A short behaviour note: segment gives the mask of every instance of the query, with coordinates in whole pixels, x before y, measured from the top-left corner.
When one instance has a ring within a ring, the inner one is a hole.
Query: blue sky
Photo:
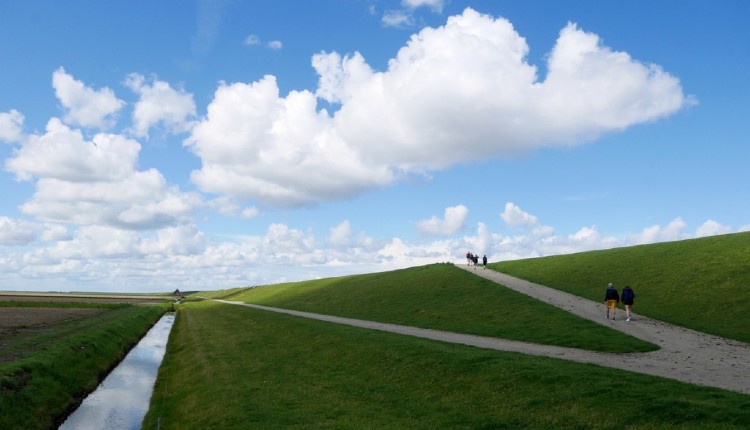
[[[467,250],[496,261],[676,240],[750,230],[750,144],[750,90],[746,82],[750,56],[749,3],[741,0],[667,2],[390,0],[106,2],[3,1],[0,16],[0,290],[107,291],[161,291],[229,288],[379,271],[445,261],[463,263]]]

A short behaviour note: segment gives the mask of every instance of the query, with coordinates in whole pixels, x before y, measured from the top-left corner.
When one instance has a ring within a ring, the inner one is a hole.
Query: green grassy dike
[[[539,258],[493,263],[490,268],[537,283],[601,302],[608,282],[613,282],[619,291],[628,283],[636,293],[634,312],[696,330],[750,343],[747,319],[748,304],[750,300],[750,232],[712,237]]]
[[[571,314],[565,311],[506,288],[449,264],[435,264],[426,266],[373,274],[359,275],[269,286],[234,292],[227,299],[303,311],[426,328],[488,336],[536,343],[606,352],[639,352],[655,350],[656,346]]]
[[[356,328],[207,301],[180,306],[143,429],[182,429],[387,429],[426,428],[479,429],[485,428],[578,429],[744,429],[750,421],[750,396],[595,366],[469,347]]]
[[[19,357],[12,361],[0,362],[0,429],[8,430],[17,429],[31,430],[56,428],[69,412],[86,394],[94,389],[113,366],[117,364],[168,308],[166,304],[145,306],[117,306],[94,316],[74,320],[52,326],[45,335],[4,346]]]

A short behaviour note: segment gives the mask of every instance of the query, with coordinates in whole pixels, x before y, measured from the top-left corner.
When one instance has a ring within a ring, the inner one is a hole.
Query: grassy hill
[[[181,305],[143,428],[321,428],[394,429],[409,428],[450,428],[735,429],[746,428],[750,418],[750,396],[609,368],[420,339],[206,301],[190,302]],[[504,288],[446,263],[390,272],[195,294],[321,313],[560,345],[610,349],[606,337],[633,351],[640,347],[630,338]],[[494,268],[598,301],[602,300],[605,283],[630,284],[636,289],[636,312],[730,337],[745,339],[742,309],[746,309],[750,234],[744,234],[494,264]]]
[[[498,285],[449,264],[435,264],[425,266],[374,274],[358,275],[260,287],[237,292],[228,299],[283,308],[376,321],[554,345],[610,352],[630,352],[654,350],[655,346],[596,323],[582,319],[567,312]]]
[[[328,314],[558,345],[588,348],[611,348],[599,338],[608,334],[580,328],[588,324],[557,310],[447,265],[437,264],[397,271],[204,293],[208,297],[220,297],[253,303]],[[629,284],[636,292],[634,312],[694,329],[750,343],[750,330],[746,329],[747,305],[750,301],[750,232],[695,239],[539,258],[491,263],[490,268],[600,302],[607,282],[613,282],[618,289]],[[564,326],[576,328],[567,333],[584,333],[593,337],[581,345],[581,334],[572,339],[557,329]],[[640,348],[629,342],[627,348]]]
[[[539,258],[492,263],[489,268],[597,301],[602,301],[607,283],[612,281],[619,290],[629,284],[636,293],[634,312],[697,330],[750,343],[750,332],[747,321],[750,298],[750,232],[704,238]]]

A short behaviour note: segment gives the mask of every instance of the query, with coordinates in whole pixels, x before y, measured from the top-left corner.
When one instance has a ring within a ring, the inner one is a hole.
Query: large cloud
[[[6,161],[6,168],[22,180],[36,180],[36,191],[31,200],[20,206],[22,212],[49,221],[83,224],[109,225],[129,229],[145,229],[158,228],[181,222],[192,213],[193,208],[201,203],[197,195],[181,192],[175,187],[167,185],[163,176],[155,169],[140,171],[136,169],[140,144],[120,135],[99,133],[88,142],[79,131],[71,129],[54,117],[48,123],[46,133],[42,135],[31,135],[20,149],[16,150],[14,156]]]
[[[28,180],[34,176],[41,177],[49,177],[72,182],[81,182],[101,180],[110,181],[120,179],[130,174],[134,170],[140,148],[137,142],[112,134],[97,134],[90,143],[85,140],[81,132],[70,128],[56,118],[52,118],[47,124],[46,133],[42,135],[31,135],[13,158],[7,160],[6,165],[8,169],[16,174],[19,179]]]
[[[56,94],[62,105],[67,110],[63,118],[68,124],[91,128],[107,129],[114,124],[114,116],[126,103],[117,98],[112,90],[106,87],[98,90],[85,86],[83,82],[76,80],[61,67],[53,73],[52,83]]]
[[[292,92],[285,98],[280,97],[275,78],[268,76],[260,81],[250,84],[238,83],[220,86],[208,108],[208,116],[194,130],[187,142],[202,159],[203,166],[201,170],[193,172],[192,178],[204,191],[226,194],[244,199],[253,199],[275,205],[299,205],[350,197],[366,189],[391,182],[393,176],[386,166],[365,165],[350,145],[340,139],[332,127],[326,111],[316,112],[316,99],[309,91]]]
[[[205,191],[282,206],[301,205],[352,197],[370,188],[390,184],[405,174],[421,174],[464,162],[510,155],[535,148],[585,143],[601,135],[672,114],[692,102],[683,94],[679,81],[655,65],[646,65],[602,45],[598,37],[570,24],[563,29],[549,58],[547,77],[540,81],[536,68],[527,62],[528,45],[507,20],[484,15],[467,8],[462,15],[450,17],[444,27],[424,29],[412,37],[383,72],[374,71],[359,53],[346,57],[334,52],[314,55],[312,63],[320,78],[316,92],[294,91],[282,98],[274,77],[268,76],[254,83],[221,84],[204,118],[186,142],[201,158],[204,166],[193,174],[193,180]],[[339,108],[336,112],[317,110],[317,97]]]

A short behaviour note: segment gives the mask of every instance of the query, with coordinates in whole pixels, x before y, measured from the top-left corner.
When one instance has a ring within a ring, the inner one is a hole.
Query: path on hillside
[[[643,353],[606,353],[531,343],[362,320],[229,301],[217,300],[221,302],[353,326],[491,349],[556,358],[620,369],[687,382],[699,385],[715,387],[750,394],[750,344],[725,339],[676,326],[634,314],[633,321],[627,322],[623,319],[614,321],[604,319],[603,304],[506,275],[492,270],[477,269],[456,265],[460,268],[585,318],[658,345],[660,350]]]
[[[657,345],[660,349],[652,352],[620,354],[596,354],[592,359],[578,360],[652,375],[660,376],[701,385],[712,386],[750,394],[750,344],[732,340],[680,327],[633,313],[633,320],[627,323],[624,310],[618,309],[619,319],[614,321],[605,319],[604,302],[597,302],[517,278],[492,270],[458,265],[463,269],[544,302],[560,308],[579,316]]]

